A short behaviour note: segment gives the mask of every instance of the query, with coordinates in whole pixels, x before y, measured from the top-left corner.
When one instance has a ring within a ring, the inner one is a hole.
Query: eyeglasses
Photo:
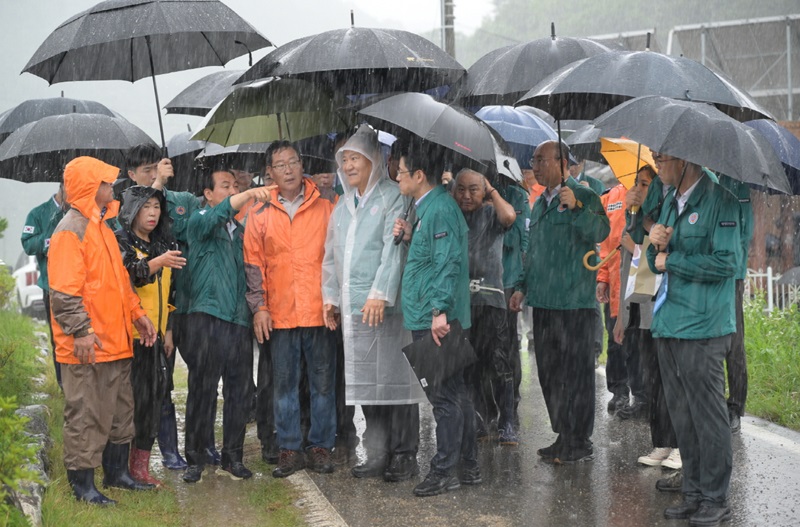
[[[544,164],[549,161],[551,160],[555,160],[557,158],[551,158],[535,157],[530,159],[529,160],[529,165],[532,167],[537,164]]]
[[[401,174],[409,173],[409,174],[413,171],[411,170],[399,170],[398,168],[397,175],[399,176]]]
[[[296,159],[291,161],[287,164],[281,163],[275,165],[271,165],[272,169],[278,172],[284,172],[288,167],[291,171],[295,169],[301,164],[301,160]]]
[[[670,157],[666,158],[666,154],[661,153],[657,152],[651,152],[652,157],[655,162],[659,163],[663,163],[678,160],[679,158],[674,157]]]

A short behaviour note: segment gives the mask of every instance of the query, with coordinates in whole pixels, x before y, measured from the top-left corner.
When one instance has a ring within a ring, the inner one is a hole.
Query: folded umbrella
[[[23,126],[10,135],[0,146],[0,176],[26,182],[58,182],[62,180],[64,165],[78,156],[92,156],[112,165],[122,167],[125,161],[125,154],[128,149],[139,144],[155,144],[147,134],[124,119],[96,114],[69,114],[46,117]]]
[[[772,189],[791,194],[791,188],[779,159],[766,139],[755,130],[735,120],[709,104],[681,101],[659,96],[633,98],[595,119],[595,126],[601,130],[601,135],[608,137],[625,137],[646,145],[653,151],[667,154],[708,168],[743,182]]]

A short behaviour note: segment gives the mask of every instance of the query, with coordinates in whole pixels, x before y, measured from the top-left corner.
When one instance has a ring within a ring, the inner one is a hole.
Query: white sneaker
[[[662,461],[661,465],[662,467],[677,470],[682,468],[682,462],[680,454],[679,449],[675,448],[669,455],[666,460]]]
[[[638,463],[649,466],[661,466],[663,461],[667,459],[672,453],[673,449],[667,447],[661,448],[656,446],[648,455],[639,457],[638,459]]]

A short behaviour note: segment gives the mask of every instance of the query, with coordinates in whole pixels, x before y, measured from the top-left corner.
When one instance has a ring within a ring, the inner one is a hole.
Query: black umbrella
[[[144,143],[155,144],[148,135],[125,119],[95,114],[68,114],[47,117],[23,126],[10,135],[0,146],[0,176],[25,182],[58,182],[62,180],[63,166],[76,157],[86,155],[95,157],[115,166],[123,167],[126,151],[132,147]]]
[[[266,166],[266,151],[270,143],[250,143],[234,145],[225,147],[214,143],[208,143],[204,149],[197,154],[196,161],[205,166],[221,166],[227,169],[234,169],[259,174],[263,173]]]
[[[769,117],[769,113],[749,96],[730,82],[698,62],[687,58],[669,56],[650,51],[613,51],[590,57],[566,66],[545,79],[519,99],[518,104],[526,104],[542,108],[558,118],[583,119],[592,119],[629,99],[641,96],[658,95],[675,99],[711,103],[725,113],[741,121]]]
[[[164,107],[168,114],[183,114],[203,117],[218,103],[231,93],[234,84],[246,70],[226,70],[212,73],[197,80],[182,91]]]
[[[168,184],[170,189],[182,191],[191,191],[193,192],[197,190],[192,184],[195,180],[194,176],[195,164],[195,157],[208,144],[204,141],[200,141],[190,140],[194,132],[189,131],[174,135],[167,143],[167,147],[173,167],[174,175]]]
[[[398,136],[410,132],[429,142],[445,147],[456,154],[469,165],[483,171],[491,167],[517,181],[521,180],[521,175],[511,167],[505,166],[512,154],[505,142],[491,127],[461,107],[440,102],[429,95],[420,93],[404,93],[387,98],[357,112],[373,121],[377,127]]]
[[[570,151],[575,154],[579,158],[601,163],[605,163],[605,159],[600,152],[601,144],[600,145],[601,130],[592,124],[588,124],[576,130],[563,141],[570,146]]]
[[[767,140],[755,130],[735,120],[709,104],[680,101],[660,96],[648,96],[629,100],[597,118],[594,123],[604,137],[625,137],[646,145],[653,151],[667,154],[714,170],[746,183],[774,189],[786,193],[792,192],[780,161]]]
[[[152,76],[163,147],[165,143],[161,119],[161,111],[155,79],[155,75],[214,65],[224,66],[230,60],[249,51],[272,45],[269,41],[223,3],[216,0],[107,0],[71,18],[59,26],[42,44],[23,70],[41,77],[51,83],[87,80],[127,80],[131,82]]]
[[[556,37],[553,29],[551,37],[539,39],[489,52],[470,67],[466,75],[455,89],[458,102],[464,106],[512,105],[525,93],[555,71],[575,61],[609,51],[607,47],[597,42],[582,38]]]
[[[295,40],[277,48],[263,58],[243,75],[239,82],[251,81],[273,76],[292,76],[334,88],[345,94],[363,94],[399,91],[420,91],[454,83],[464,74],[465,70],[461,65],[436,45],[421,36],[405,31],[390,29],[352,27],[345,29],[333,30]]]
[[[74,99],[62,97],[55,97],[43,99],[33,99],[25,101],[5,112],[0,117],[0,143],[13,132],[22,126],[48,116],[73,113],[98,114],[114,117],[119,117],[119,115],[102,104],[95,101]]]

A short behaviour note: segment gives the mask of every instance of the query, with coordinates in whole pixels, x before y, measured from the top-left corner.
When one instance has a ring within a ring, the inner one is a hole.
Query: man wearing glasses
[[[306,466],[317,472],[328,473],[334,471],[330,456],[336,434],[335,381],[336,354],[334,334],[324,326],[321,284],[321,271],[328,223],[333,207],[331,202],[322,198],[318,189],[311,179],[304,177],[300,154],[292,143],[280,141],[271,144],[266,153],[267,172],[276,185],[270,202],[252,209],[246,225],[244,248],[248,304],[252,313],[256,338],[260,344],[270,341],[274,388],[274,413],[279,453],[278,466],[273,472],[273,477],[286,477]],[[301,431],[299,392],[301,370],[301,355],[305,360],[311,397],[311,421],[305,457],[302,452],[303,436]]]
[[[562,143],[547,141],[537,146],[531,164],[537,180],[547,188],[535,203],[531,217],[528,250],[523,272],[523,283],[510,299],[510,309],[520,311],[523,299],[532,307],[534,346],[539,379],[553,429],[559,436],[554,444],[536,451],[543,459],[557,464],[588,461],[593,458],[592,435],[594,422],[595,386],[593,340],[596,271],[589,271],[582,263],[583,256],[609,235],[609,223],[598,194],[567,177],[568,147]]]

